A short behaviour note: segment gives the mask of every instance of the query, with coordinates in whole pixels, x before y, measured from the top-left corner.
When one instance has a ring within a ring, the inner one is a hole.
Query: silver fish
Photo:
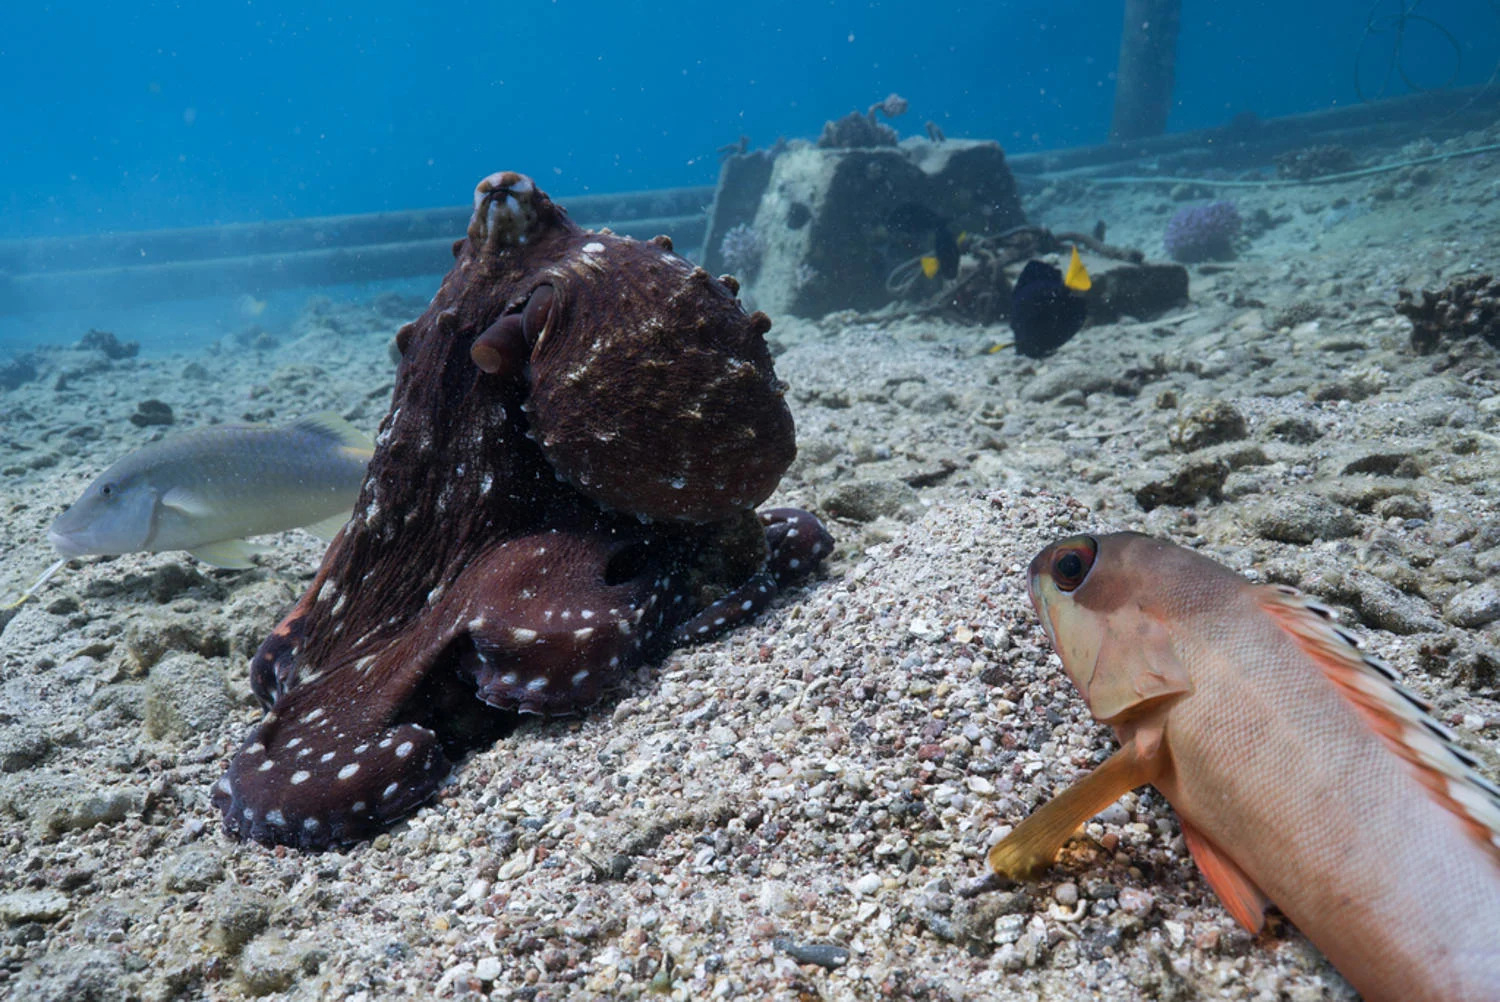
[[[262,425],[222,425],[193,430],[147,446],[118,460],[88,486],[76,502],[55,520],[48,532],[49,543],[65,557],[184,550],[214,566],[233,568],[253,567],[250,557],[264,549],[245,542],[245,537],[300,527],[329,540],[349,517],[372,452],[370,438],[335,414],[319,414],[279,428]]]

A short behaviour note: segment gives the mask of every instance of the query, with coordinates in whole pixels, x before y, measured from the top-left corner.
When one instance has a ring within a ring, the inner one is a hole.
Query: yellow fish
[[[1075,245],[1071,251],[1070,262],[1065,275],[1064,284],[1069,288],[1079,292],[1087,292],[1092,286],[1092,281],[1081,260],[1078,250]]]

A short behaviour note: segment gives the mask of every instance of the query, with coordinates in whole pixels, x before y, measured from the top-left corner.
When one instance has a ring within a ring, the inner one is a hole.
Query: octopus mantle
[[[733,278],[716,279],[673,254],[665,237],[644,242],[580,229],[529,178],[506,171],[480,182],[467,237],[454,245],[455,264],[424,315],[396,335],[401,358],[395,389],[353,517],[333,542],[311,587],[251,660],[251,686],[267,710],[213,790],[229,835],[312,850],[346,844],[380,831],[429,800],[460,757],[509,731],[520,713],[564,715],[586,708],[628,671],[683,642],[711,637],[761,610],[779,587],[811,571],[832,547],[817,519],[797,509],[753,510],[771,494],[795,454],[794,428],[763,337],[771,322],[740,307]]]

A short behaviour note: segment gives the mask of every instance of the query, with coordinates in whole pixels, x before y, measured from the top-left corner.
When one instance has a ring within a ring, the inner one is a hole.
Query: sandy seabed
[[[991,841],[1114,749],[1060,670],[1026,598],[1022,569],[1039,547],[1070,531],[1134,527],[1192,546],[1260,579],[1295,584],[1337,608],[1497,778],[1500,768],[1500,354],[1474,339],[1415,355],[1395,294],[1500,267],[1500,176],[1486,156],[1340,184],[1235,192],[1242,215],[1266,210],[1236,262],[1192,268],[1192,302],[1157,319],[1089,328],[1044,362],[984,351],[1009,333],[889,312],[778,322],[770,337],[798,424],[800,454],[772,501],[809,507],[826,519],[839,544],[823,572],[748,626],[638,672],[585,718],[531,723],[463,763],[436,802],[375,841],[315,856],[232,842],[222,836],[208,790],[259,713],[246,678],[247,657],[310,580],[323,547],[305,533],[285,533],[252,572],[218,571],[175,553],[77,561],[28,604],[0,616],[0,996],[28,1000],[236,998],[757,999],[1350,999],[1354,995],[1311,945],[1284,922],[1255,939],[1236,928],[1190,862],[1170,808],[1150,789],[1126,797],[1091,821],[1039,881],[968,897]],[[1,591],[18,591],[48,560],[45,526],[107,463],[162,432],[128,422],[144,398],[168,402],[180,427],[248,419],[278,422],[330,408],[371,430],[384,414],[392,382],[387,339],[424,304],[393,296],[345,306],[314,300],[274,347],[228,340],[201,354],[110,361],[95,351],[47,350],[40,379],[0,395]],[[1108,220],[1110,242],[1154,249],[1176,201],[1162,189],[1107,188],[1060,180],[1027,201],[1031,216],[1062,230]],[[1452,144],[1497,142],[1499,127]]]

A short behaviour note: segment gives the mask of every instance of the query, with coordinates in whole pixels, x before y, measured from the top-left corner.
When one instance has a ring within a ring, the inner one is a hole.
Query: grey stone
[[[22,971],[7,987],[12,998],[38,1002],[116,1002],[132,997],[124,957],[110,950],[74,950],[41,956]]]
[[[1219,459],[1205,460],[1189,459],[1167,476],[1152,480],[1133,489],[1133,493],[1136,501],[1145,512],[1164,505],[1190,506],[1203,499],[1217,501],[1222,498],[1225,481],[1231,471],[1228,463]]]
[[[913,488],[900,480],[870,480],[843,483],[837,486],[821,499],[821,507],[830,516],[868,523],[882,516],[900,517],[903,507],[919,503],[919,493]]]
[[[264,895],[256,891],[231,883],[221,887],[209,898],[206,910],[210,918],[210,943],[223,955],[232,957],[238,954],[250,940],[265,930],[269,922],[270,902]]]
[[[1071,391],[1077,391],[1087,394],[1106,389],[1111,385],[1109,378],[1099,371],[1098,367],[1081,365],[1061,365],[1042,372],[1028,383],[1021,392],[1022,399],[1032,402],[1044,402],[1058,398]]]
[[[232,713],[233,705],[223,673],[217,666],[196,655],[176,654],[165,658],[151,669],[146,685],[145,731],[151,738],[185,738],[215,729]]]
[[[170,891],[194,891],[203,890],[221,879],[224,873],[224,866],[221,852],[217,847],[193,846],[181,851],[165,865],[163,877],[164,886]]]
[[[306,950],[288,941],[280,934],[272,932],[257,938],[246,945],[240,958],[240,973],[246,992],[253,996],[263,996],[290,988],[302,967]]]
[[[1423,491],[1418,488],[1412,480],[1386,476],[1358,474],[1331,478],[1319,482],[1316,489],[1322,496],[1338,504],[1363,512],[1378,511],[1381,504],[1391,498],[1404,497],[1412,499],[1415,503],[1411,505],[1398,504],[1391,506],[1396,510],[1421,508],[1425,503]]]
[[[15,772],[31,767],[44,758],[53,746],[53,742],[43,729],[32,723],[22,723],[0,727],[0,772]]]
[[[42,836],[55,836],[71,831],[82,830],[99,824],[116,823],[141,808],[145,798],[141,790],[124,787],[99,789],[92,783],[80,782],[76,790],[56,795],[40,801],[32,812],[36,827]]]
[[[1340,538],[1355,534],[1358,530],[1358,520],[1354,513],[1344,506],[1315,494],[1283,494],[1260,504],[1250,510],[1247,521],[1252,531],[1263,538],[1286,543],[1307,544],[1319,539],[1327,540]]]
[[[1363,621],[1371,626],[1404,635],[1442,630],[1442,625],[1425,601],[1402,591],[1371,574],[1354,570],[1344,577],[1344,586],[1354,591],[1353,599]]]
[[[1446,604],[1443,614],[1446,620],[1456,626],[1467,628],[1481,627],[1500,619],[1500,587],[1493,581],[1485,581],[1457,593]]]
[[[1169,433],[1169,442],[1176,451],[1189,452],[1209,446],[1245,438],[1248,433],[1246,419],[1240,411],[1227,401],[1211,401],[1194,407],[1186,408],[1179,414]]]
[[[0,921],[7,925],[16,925],[26,922],[53,922],[66,913],[71,902],[66,894],[54,889],[0,892]]]

